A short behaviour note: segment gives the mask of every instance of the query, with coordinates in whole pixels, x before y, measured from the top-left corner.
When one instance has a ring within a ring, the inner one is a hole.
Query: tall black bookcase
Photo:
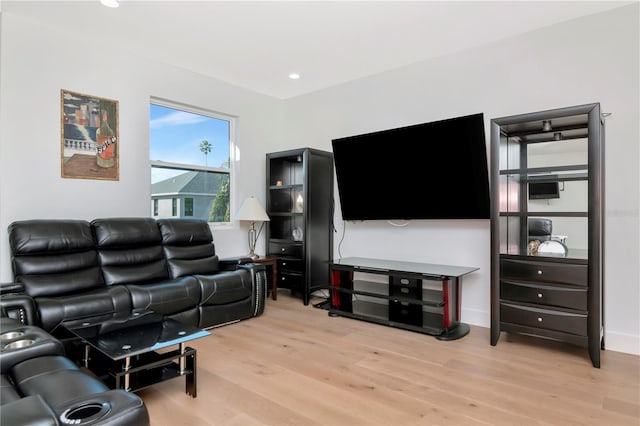
[[[301,148],[267,154],[266,161],[267,202],[266,207],[270,220],[267,224],[267,255],[277,256],[277,287],[290,289],[293,294],[301,294],[305,305],[309,304],[310,294],[317,290],[328,288],[330,281],[330,268],[329,263],[333,257],[333,153],[310,148]]]
[[[595,103],[494,119],[491,122],[492,204],[491,329],[491,344],[496,345],[502,331],[532,335],[571,343],[587,348],[594,367],[600,367],[600,352],[604,347],[603,277],[604,205],[604,122],[599,103]],[[540,183],[556,189],[543,195],[531,189]],[[545,234],[540,234],[540,223],[545,223]]]

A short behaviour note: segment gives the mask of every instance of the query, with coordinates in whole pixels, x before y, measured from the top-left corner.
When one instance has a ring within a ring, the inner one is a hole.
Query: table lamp
[[[246,198],[236,214],[236,220],[251,222],[248,237],[250,252],[248,255],[251,259],[257,259],[260,257],[255,252],[255,248],[256,242],[263,225],[261,225],[260,230],[256,233],[255,223],[259,221],[262,222],[270,220],[264,209],[255,197],[251,196],[251,197]]]

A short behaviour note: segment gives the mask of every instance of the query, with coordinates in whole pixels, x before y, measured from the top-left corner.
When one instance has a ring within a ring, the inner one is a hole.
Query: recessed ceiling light
[[[289,73],[289,78],[292,79],[297,80],[295,79],[300,79],[300,74],[296,73],[291,73],[290,75]]]
[[[120,7],[119,6],[119,1],[117,0],[100,0],[101,4],[107,7],[114,8]]]

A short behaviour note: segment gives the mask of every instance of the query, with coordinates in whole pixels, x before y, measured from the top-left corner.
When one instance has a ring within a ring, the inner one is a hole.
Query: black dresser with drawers
[[[588,290],[588,265],[586,260],[538,256],[532,261],[530,256],[526,258],[518,256],[507,256],[503,255],[500,260],[500,329],[504,331],[532,334],[561,340],[587,347],[588,339],[588,306],[587,302]]]

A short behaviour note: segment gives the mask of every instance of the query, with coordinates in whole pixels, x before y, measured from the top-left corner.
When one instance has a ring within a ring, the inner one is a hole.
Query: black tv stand
[[[479,268],[350,257],[331,262],[331,278],[329,315],[348,317],[432,335],[441,340],[456,340],[469,333],[469,325],[460,322],[461,290],[462,276],[475,271]],[[388,277],[387,281],[375,279],[377,274]],[[354,273],[361,273],[360,277],[354,280]]]

